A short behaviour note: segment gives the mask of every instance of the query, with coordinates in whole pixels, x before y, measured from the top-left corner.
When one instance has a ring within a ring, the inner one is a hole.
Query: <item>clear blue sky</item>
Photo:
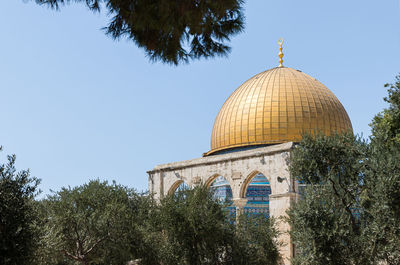
[[[39,6],[28,0],[1,0],[0,5],[0,115],[0,144],[5,148],[0,157],[3,162],[6,154],[16,153],[18,169],[29,168],[33,175],[42,179],[41,189],[46,194],[63,186],[76,186],[94,178],[109,179],[142,190],[147,188],[147,171],[157,164],[199,157],[210,148],[210,138],[213,122],[225,99],[242,83],[253,75],[278,65],[278,38],[285,37],[284,64],[303,71],[318,79],[334,92],[346,109],[352,121],[355,132],[366,136],[370,134],[368,125],[374,115],[386,106],[382,99],[386,94],[383,84],[394,80],[395,75],[400,72],[400,0],[336,1],[306,0],[247,0],[245,5],[246,31],[232,40],[233,50],[229,57],[198,61],[178,67],[149,62],[143,51],[128,41],[115,42],[103,34],[101,28],[106,25],[109,18],[104,14],[92,14],[81,4],[70,5],[58,12]]]

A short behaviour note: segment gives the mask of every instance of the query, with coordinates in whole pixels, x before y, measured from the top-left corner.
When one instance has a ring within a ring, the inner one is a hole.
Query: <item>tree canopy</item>
[[[243,261],[235,264],[269,265],[273,265],[280,264],[281,260],[278,248],[281,244],[277,242],[278,232],[275,226],[275,220],[271,217],[266,219],[264,215],[244,214],[239,215],[239,221],[236,225],[236,235],[239,240],[240,246],[241,244],[239,257],[234,258],[238,260],[240,256]]]
[[[43,232],[41,236],[42,246],[38,254],[38,264],[123,264],[134,259],[138,252],[140,241],[138,226],[142,220],[142,206],[146,197],[140,196],[132,190],[120,185],[94,180],[84,185],[73,188],[64,188],[42,201]]]
[[[119,185],[96,180],[75,188],[64,188],[39,203],[38,214],[42,220],[39,226],[41,227],[34,264],[71,265],[75,264],[108,265],[126,265],[128,261],[134,261],[142,265],[204,265],[208,264],[231,265],[244,265],[250,263],[256,265],[276,265],[279,257],[274,221],[263,218],[241,216],[239,224],[235,224],[235,218],[229,215],[225,207],[220,201],[216,201],[207,188],[203,186],[180,191],[163,199],[160,203],[155,203],[149,195],[145,196]]]
[[[31,177],[29,170],[24,170],[17,172],[15,167],[16,155],[10,155],[6,164],[0,164],[0,264],[9,265],[18,265],[31,264],[35,246],[35,227],[36,217],[34,203],[33,199],[38,192],[38,187],[39,181],[36,177]],[[0,145],[0,151],[3,149]]]
[[[243,0],[220,0],[216,1],[210,0],[182,0],[178,1],[170,0],[35,0],[37,4],[45,5],[57,10],[66,4],[77,2],[83,3],[91,10],[97,12],[104,8],[112,18],[109,23],[103,30],[114,39],[126,38],[133,41],[137,46],[143,48],[151,60],[174,64],[196,59],[227,55],[231,48],[226,44],[232,36],[242,31],[244,27],[244,17],[242,11]]]
[[[290,170],[291,175],[303,183],[307,184],[302,199],[288,211],[289,221],[292,227],[291,235],[297,248],[297,255],[294,260],[294,264],[371,264],[400,264],[400,142],[398,141],[400,133],[400,76],[398,76],[395,83],[386,85],[389,95],[385,100],[389,103],[389,107],[377,115],[371,124],[373,132],[369,142],[364,141],[350,133],[340,135],[326,136],[319,134],[315,136],[305,135],[300,143],[291,154]]]
[[[394,83],[390,84],[385,84],[385,87],[388,88],[388,96],[383,99],[389,104],[389,107],[385,109],[381,112],[375,116],[371,124],[372,132],[372,140],[375,141],[377,140],[387,142],[387,144],[391,144],[393,142],[400,144],[400,73],[396,78]]]
[[[277,244],[275,240],[276,232],[273,226],[273,222],[264,218],[248,219],[242,215],[240,225],[237,225],[222,203],[216,200],[206,187],[200,186],[195,188],[180,191],[163,199],[152,214],[150,220],[150,228],[147,233],[149,243],[152,242],[155,260],[143,260],[141,264],[184,265],[199,265],[216,264],[220,265],[269,264],[273,265],[277,264],[278,256]]]
[[[289,210],[289,222],[292,228],[291,235],[298,251],[293,264],[328,264],[332,265],[341,264],[364,264],[362,249],[360,245],[361,225],[358,198],[364,189],[361,175],[363,164],[367,147],[365,143],[350,133],[343,135],[336,135],[329,137],[320,134],[315,136],[305,135],[296,149],[292,152],[290,164],[291,175],[307,186],[303,192],[303,198]]]
[[[361,199],[366,215],[366,221],[368,225],[366,228],[366,241],[368,244],[366,248],[368,252],[375,256],[377,260],[383,260],[390,264],[400,264],[400,162],[400,74],[395,78],[395,83],[385,85],[388,89],[388,96],[384,99],[390,105],[376,116],[371,124],[372,130],[370,149],[367,166],[365,170],[367,190]]]

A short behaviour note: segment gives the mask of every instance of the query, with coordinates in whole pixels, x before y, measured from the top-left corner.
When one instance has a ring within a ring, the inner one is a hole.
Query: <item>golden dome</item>
[[[321,131],[327,135],[336,132],[352,131],[351,122],[342,104],[330,90],[317,80],[299,70],[283,67],[277,67],[258,74],[243,83],[225,102],[218,114],[213,127],[211,142],[211,150],[204,155],[209,155],[216,152],[237,147],[270,144],[275,144],[292,141],[299,142],[303,131],[308,132]]]

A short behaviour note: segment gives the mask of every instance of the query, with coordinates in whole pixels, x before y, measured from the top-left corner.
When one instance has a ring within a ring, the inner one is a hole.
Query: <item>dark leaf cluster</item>
[[[17,172],[15,165],[16,155],[10,155],[6,164],[0,164],[0,264],[9,265],[17,265],[30,264],[33,258],[32,252],[36,246],[34,239],[36,235],[34,226],[36,221],[35,207],[33,199],[38,192],[38,188],[39,180],[30,176],[29,170],[25,170]]]
[[[104,7],[112,18],[104,31],[114,39],[127,38],[143,48],[152,61],[159,60],[166,63],[176,64],[194,59],[226,55],[231,49],[225,44],[233,36],[244,29],[244,19],[242,11],[243,0],[221,0],[217,1],[211,0],[135,0],[34,0],[39,4],[46,5],[55,9],[60,9],[63,5],[73,2],[80,2],[85,4],[90,10],[97,11]]]

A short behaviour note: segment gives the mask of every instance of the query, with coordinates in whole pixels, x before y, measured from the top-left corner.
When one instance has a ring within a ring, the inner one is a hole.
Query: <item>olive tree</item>
[[[139,195],[133,190],[115,183],[109,184],[105,181],[93,180],[86,184],[72,188],[64,188],[42,201],[43,231],[41,236],[42,248],[38,254],[38,264],[125,264],[129,261],[135,259],[139,254],[141,236],[138,228],[141,224],[143,206],[147,197]]]
[[[400,76],[398,76],[395,83],[384,85],[388,88],[388,97],[384,99],[390,106],[374,117],[372,124],[372,134],[368,142],[364,141],[350,133],[346,134],[327,136],[320,134],[314,136],[305,135],[302,140],[292,152],[290,162],[290,172],[292,176],[307,185],[301,200],[288,211],[288,220],[292,227],[291,236],[297,248],[297,254],[293,261],[294,264],[400,264],[400,140]]]

